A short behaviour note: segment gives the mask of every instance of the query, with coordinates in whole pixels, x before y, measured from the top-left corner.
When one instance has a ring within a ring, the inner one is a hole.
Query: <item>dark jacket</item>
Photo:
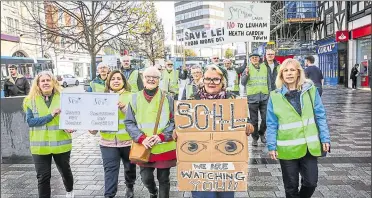
[[[4,95],[5,97],[18,96],[28,95],[28,94],[30,90],[30,85],[28,81],[23,75],[19,74],[18,74],[15,80],[11,77],[11,76],[6,79],[4,83]]]
[[[271,84],[270,91],[272,91],[276,89],[276,85],[275,84],[276,78],[278,74],[278,69],[280,68],[278,68],[280,64],[274,59],[274,68],[272,73],[271,70],[271,69],[266,59],[264,62],[264,64],[267,66],[268,70],[271,80]]]
[[[358,69],[355,67],[353,67],[350,74],[350,79],[355,79],[358,77],[356,76],[358,73]]]
[[[137,84],[138,88],[139,91],[143,90],[144,87],[142,79],[140,73],[138,72]],[[125,72],[126,70],[121,67],[121,71],[124,75],[126,78],[126,80],[128,80],[133,71],[137,70],[131,67],[129,70],[129,75],[127,76],[126,77]]]
[[[191,81],[191,77],[189,76],[192,76],[187,73],[189,73],[188,70],[184,70],[180,69],[179,72],[179,79],[184,80],[186,80],[188,77]]]

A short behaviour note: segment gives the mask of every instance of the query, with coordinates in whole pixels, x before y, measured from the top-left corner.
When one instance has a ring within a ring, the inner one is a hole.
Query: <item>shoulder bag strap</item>
[[[159,123],[160,117],[162,110],[163,105],[166,95],[163,91],[160,92],[161,94],[161,99],[158,112],[157,111],[157,115],[155,125],[153,132],[154,135],[158,134],[157,133]],[[160,89],[158,90],[160,91]]]

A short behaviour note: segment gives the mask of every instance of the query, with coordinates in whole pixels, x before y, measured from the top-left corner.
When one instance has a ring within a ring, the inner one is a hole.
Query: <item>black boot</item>
[[[300,197],[303,198],[311,198],[316,188],[317,187],[307,187],[302,185],[299,194],[300,192]]]
[[[134,191],[133,187],[127,187],[126,191],[125,198],[133,198],[134,196]]]

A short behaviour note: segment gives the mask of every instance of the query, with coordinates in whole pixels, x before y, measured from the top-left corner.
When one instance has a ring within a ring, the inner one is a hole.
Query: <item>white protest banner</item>
[[[220,45],[224,43],[224,28],[217,28],[213,29],[201,31],[196,32],[184,31],[183,36],[184,41],[186,50],[187,49],[194,48],[202,48],[211,46]]]
[[[92,130],[118,131],[118,107],[119,95],[111,93],[61,93],[61,110],[59,126],[60,129]]]
[[[271,7],[270,3],[244,3],[230,2],[226,2],[224,8],[224,12],[225,42],[268,42],[270,39],[270,13]]]
[[[118,67],[117,64],[117,57],[114,55],[104,55],[106,56],[102,56],[102,62],[106,64],[110,67],[112,68],[116,68]]]

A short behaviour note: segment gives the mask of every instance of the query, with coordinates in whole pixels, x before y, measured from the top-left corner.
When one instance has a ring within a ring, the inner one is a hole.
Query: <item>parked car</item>
[[[74,85],[78,86],[79,84],[79,80],[74,76],[69,74],[65,74],[63,75],[57,75],[57,79],[62,86],[65,87],[69,86],[70,85]]]

